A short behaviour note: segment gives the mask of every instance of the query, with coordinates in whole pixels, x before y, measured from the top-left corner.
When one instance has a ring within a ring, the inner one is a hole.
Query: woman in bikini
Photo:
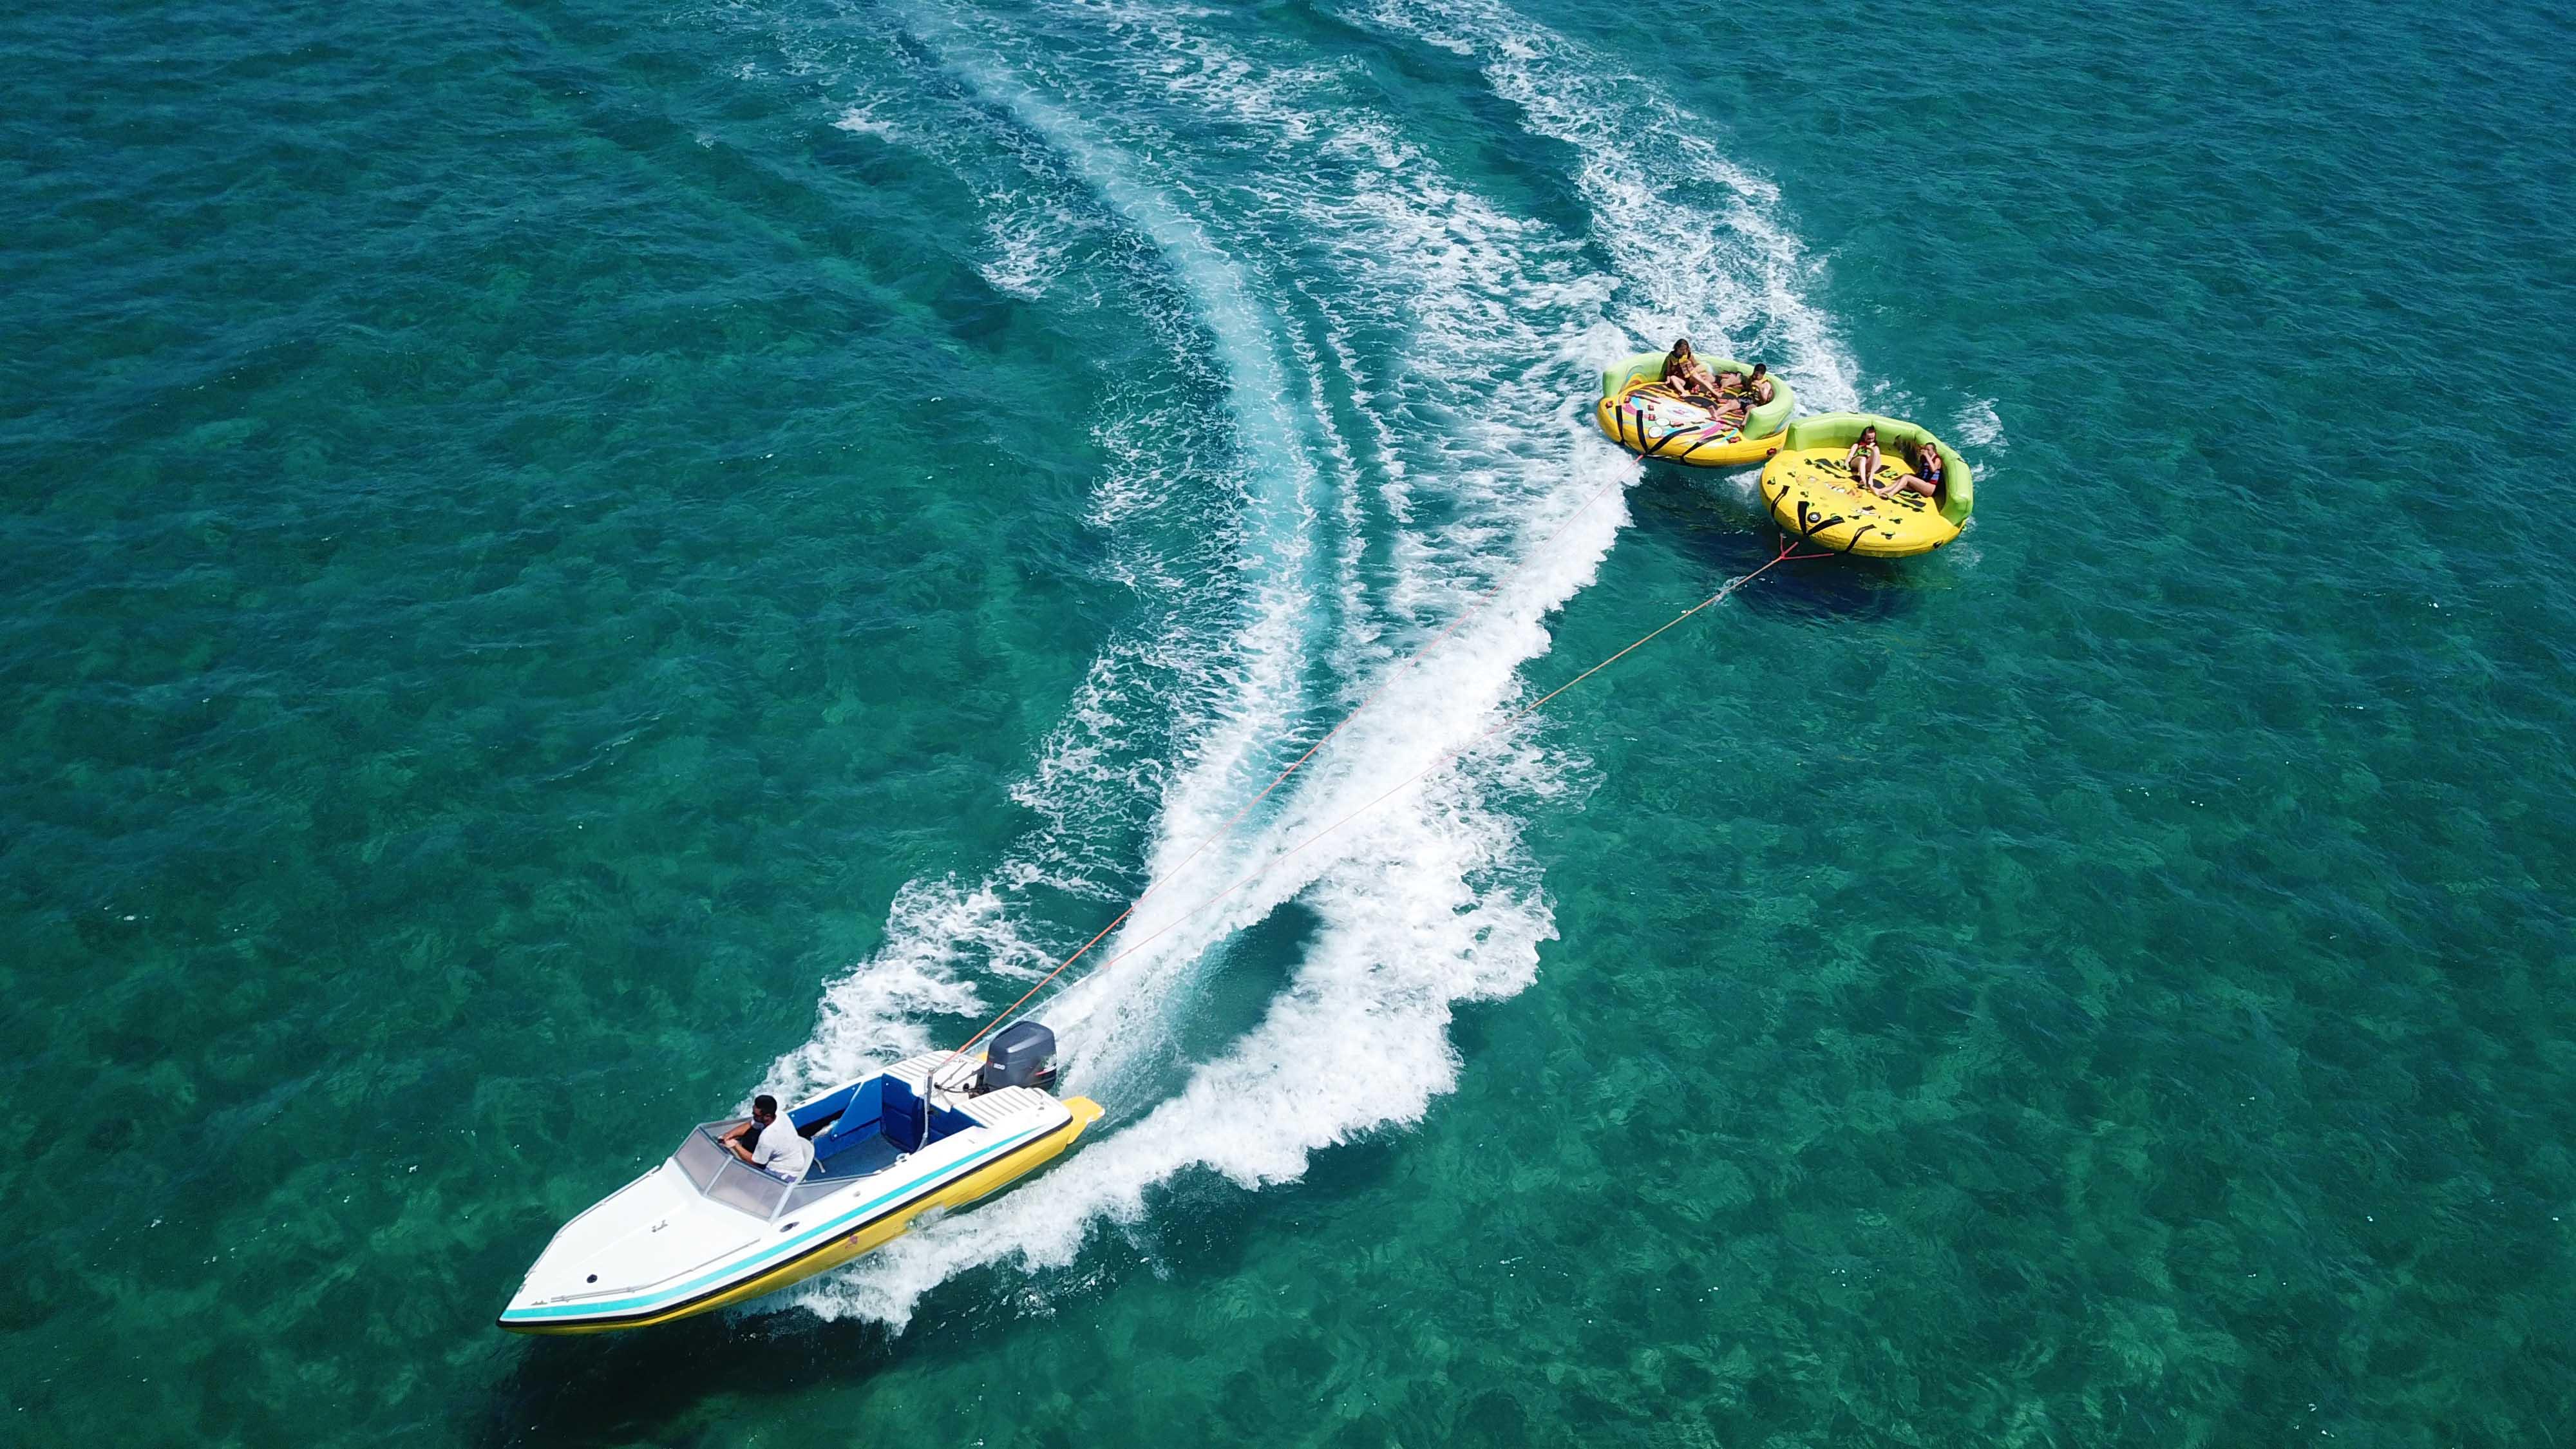
[[[1740,372],[1730,371],[1717,376],[1715,390],[1717,401],[1711,405],[1721,421],[1741,424],[1750,406],[1748,381]]]
[[[1731,425],[1741,425],[1747,415],[1748,405],[1740,390],[1741,377],[1734,373],[1719,375],[1707,404],[1716,422]]]
[[[1860,486],[1882,494],[1875,481],[1882,459],[1875,426],[1864,426],[1858,440],[1846,451],[1845,465]]]
[[[1909,445],[1908,453],[1916,459],[1913,472],[1901,474],[1892,479],[1889,486],[1872,485],[1872,491],[1883,497],[1893,496],[1896,492],[1909,491],[1919,493],[1928,498],[1936,496],[1944,474],[1944,465],[1937,446],[1927,443],[1916,447]]]

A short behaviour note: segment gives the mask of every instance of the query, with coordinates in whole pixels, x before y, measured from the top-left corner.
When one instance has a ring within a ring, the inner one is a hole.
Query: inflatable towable
[[[1773,378],[1773,400],[1751,408],[1740,423],[1722,422],[1703,405],[1684,399],[1660,381],[1665,352],[1635,354],[1605,370],[1595,420],[1604,434],[1637,455],[1708,467],[1731,466],[1760,462],[1777,443],[1776,436],[1794,409],[1794,392],[1784,379]],[[1750,372],[1750,365],[1732,359],[1704,357],[1700,360],[1715,374]]]
[[[1900,420],[1858,413],[1833,413],[1797,420],[1770,442],[1776,450],[1764,468],[1758,484],[1765,505],[1786,536],[1833,552],[1875,557],[1901,557],[1929,552],[1956,540],[1973,507],[1973,480],[1968,464],[1929,431]],[[1938,451],[1943,479],[1933,497],[1901,489],[1884,498],[1860,486],[1845,461],[1846,453],[1867,427],[1876,427],[1882,459],[1881,480],[1919,473],[1925,450]]]

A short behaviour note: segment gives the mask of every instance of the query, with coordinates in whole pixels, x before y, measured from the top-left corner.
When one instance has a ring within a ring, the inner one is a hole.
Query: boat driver
[[[791,1182],[799,1179],[813,1163],[813,1145],[797,1131],[792,1120],[780,1123],[776,1098],[763,1093],[755,1098],[751,1120],[728,1130],[720,1139],[737,1158]]]

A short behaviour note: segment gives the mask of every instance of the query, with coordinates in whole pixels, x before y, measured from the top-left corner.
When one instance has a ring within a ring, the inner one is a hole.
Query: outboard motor
[[[992,1038],[975,1090],[977,1094],[1005,1087],[1051,1087],[1056,1075],[1056,1042],[1051,1030],[1034,1021],[1023,1020],[1007,1027]]]

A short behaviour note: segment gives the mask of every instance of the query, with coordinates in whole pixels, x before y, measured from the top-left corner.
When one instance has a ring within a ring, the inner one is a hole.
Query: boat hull
[[[1088,1097],[1064,1100],[1070,1120],[963,1174],[888,1208],[782,1262],[750,1273],[739,1281],[719,1285],[680,1303],[630,1313],[536,1319],[499,1317],[498,1326],[510,1332],[548,1336],[594,1334],[649,1327],[709,1312],[774,1292],[847,1263],[902,1235],[922,1213],[965,1206],[1011,1184],[1061,1155],[1103,1111]]]

